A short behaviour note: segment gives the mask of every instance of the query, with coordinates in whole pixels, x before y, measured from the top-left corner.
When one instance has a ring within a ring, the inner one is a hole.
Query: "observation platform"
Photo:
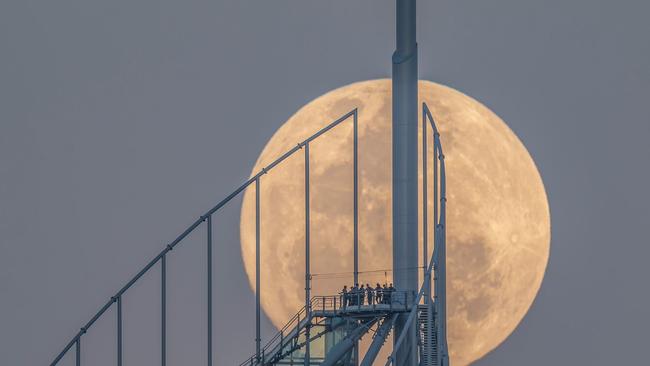
[[[253,355],[243,362],[240,366],[293,364],[291,365],[304,364],[304,347],[309,343],[312,349],[309,362],[310,365],[319,365],[331,349],[345,338],[360,337],[368,331],[372,326],[385,322],[389,322],[391,318],[399,314],[410,312],[416,304],[417,295],[409,291],[392,291],[388,293],[383,293],[384,298],[379,302],[373,301],[368,304],[367,297],[356,294],[349,294],[344,298],[342,294],[336,295],[316,296],[312,297],[309,306],[301,309],[261,349],[259,354]]]
[[[314,296],[311,300],[311,308],[312,316],[317,317],[351,317],[355,318],[366,317],[373,317],[396,313],[401,313],[410,311],[416,297],[416,293],[411,293],[404,291],[393,291],[390,300],[384,301],[378,303],[374,301],[369,304],[366,298],[359,295],[348,295],[348,299],[349,303],[345,304],[342,295]]]

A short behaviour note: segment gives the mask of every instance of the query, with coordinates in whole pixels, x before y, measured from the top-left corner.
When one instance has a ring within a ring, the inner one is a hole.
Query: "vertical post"
[[[438,193],[439,189],[438,180],[438,157],[437,153],[438,149],[438,132],[434,129],[434,136],[433,169],[433,180],[434,178],[433,187],[433,197],[434,207],[433,205],[434,213],[433,221],[434,227],[434,252],[437,248],[437,240],[435,230],[438,224],[438,210],[439,206],[438,199]]]
[[[438,258],[439,251],[440,245],[439,241],[440,241],[438,229],[439,204],[438,199],[439,190],[438,175],[438,158],[438,131],[434,129],[434,141],[433,164],[433,201],[434,203],[433,208],[434,242],[434,258]],[[434,285],[437,289],[437,280],[438,282],[437,269],[438,263],[434,261]],[[438,297],[434,293],[434,298]]]
[[[121,295],[117,297],[117,365],[122,366],[122,299]]]
[[[81,350],[80,339],[80,335],[75,342],[76,348],[76,355],[75,362],[76,366],[80,366],[81,364]]]
[[[213,324],[212,315],[212,215],[207,216],[207,324],[207,362],[208,366],[212,366],[212,322]]]
[[[436,284],[440,287],[439,296],[439,339],[441,358],[441,366],[449,366],[447,342],[446,319],[446,176],[444,158],[445,158],[440,145],[439,136],[438,140],[440,167],[440,242],[439,271],[440,281]]]
[[[438,212],[438,204],[437,200],[438,194],[438,158],[436,154],[436,135],[438,131],[432,125],[433,135],[433,251],[437,256],[436,247],[436,239]],[[431,271],[429,271],[429,259],[427,250],[425,250],[426,261],[425,259],[426,272],[424,277],[425,285],[424,301],[428,306],[426,307],[427,317],[427,321],[426,325],[427,330],[427,334],[431,335],[434,331],[433,325],[435,320],[433,308],[437,304],[431,300]],[[426,129],[429,113],[426,103],[422,103],[422,120],[423,128],[422,133],[424,134],[423,141],[426,148]],[[431,336],[426,338],[424,346],[429,348],[434,346],[432,342]],[[423,192],[425,198],[429,189],[425,185]],[[425,160],[429,153],[423,153]],[[425,174],[425,182],[429,175]],[[432,361],[438,363],[438,359]]]
[[[166,366],[166,254],[163,254],[161,261],[161,366]]]
[[[261,330],[260,326],[261,318],[261,309],[260,300],[261,292],[260,269],[261,259],[260,230],[260,178],[258,177],[255,182],[256,198],[255,208],[256,238],[256,340],[255,338],[256,346],[256,357],[259,364],[261,354],[260,356],[261,348]]]
[[[428,191],[428,184],[427,145],[427,141],[426,114],[423,106],[422,115],[422,169],[423,173],[422,188],[423,214],[422,215],[423,245],[422,259],[423,267],[423,281],[425,281],[424,299],[424,303],[428,305],[429,299],[429,286],[426,282],[428,279],[427,273],[428,251],[428,199],[427,195]]]
[[[358,201],[358,113],[356,108],[353,115],[353,186],[353,195],[354,211],[353,215],[354,219],[354,259],[354,276],[353,283],[358,283],[359,281],[358,277],[359,269],[358,263],[359,263],[358,241],[359,237]]]
[[[435,316],[440,316],[438,309],[440,305],[438,294],[440,289],[439,284],[439,277],[438,273],[439,257],[441,246],[440,240],[441,238],[438,225],[439,209],[439,204],[438,199],[439,195],[438,168],[439,157],[438,152],[440,148],[438,139],[439,135],[437,129],[434,128],[433,133],[433,141],[434,145],[433,150],[433,200],[434,204],[433,206],[434,246],[434,265],[433,269],[434,297]],[[440,334],[438,334],[437,343],[444,341],[444,340],[440,338]],[[438,352],[438,361],[440,358],[440,352]],[[425,106],[427,113],[429,108]],[[430,327],[430,335],[433,330]],[[431,280],[429,280],[429,287],[431,283]],[[442,301],[446,301],[443,297]]]
[[[415,292],[419,290],[418,281],[419,271],[417,270],[419,253],[418,226],[418,135],[418,85],[416,23],[416,0],[396,0],[396,48],[392,58],[392,92],[393,108],[392,135],[393,159],[392,163],[393,238],[393,266],[395,287],[401,291]],[[396,355],[396,364],[402,366],[417,366],[417,346],[416,327],[410,327],[404,341],[404,346],[399,349]],[[395,341],[399,338],[406,326],[406,318],[399,317],[395,324]]]
[[[306,318],[310,319],[311,314],[310,303],[310,225],[310,189],[309,175],[310,177],[309,168],[309,145],[308,141],[305,145],[305,199],[305,300]],[[309,340],[310,336],[310,327],[308,323],[305,330],[306,340],[305,349],[304,366],[310,366],[310,344]]]
[[[359,253],[358,249],[359,229],[358,206],[358,110],[355,108],[353,116],[353,150],[354,188],[353,186],[354,194],[354,279],[353,284],[359,283],[358,272],[359,274]],[[355,365],[358,365],[359,355],[359,351],[358,342],[355,342],[354,352],[355,354]]]

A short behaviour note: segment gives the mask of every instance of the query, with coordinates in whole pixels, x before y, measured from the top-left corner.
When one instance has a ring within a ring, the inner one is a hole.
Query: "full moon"
[[[542,180],[533,160],[521,141],[500,118],[479,102],[453,89],[429,81],[419,81],[419,98],[429,106],[439,130],[446,159],[448,199],[447,203],[448,339],[452,364],[457,366],[470,364],[498,346],[510,335],[528,311],[541,285],[549,256],[550,244],[550,219],[548,203]],[[383,79],[355,83],[332,91],[308,103],[280,127],[263,149],[253,169],[253,174],[321,128],[353,109],[358,107],[359,165],[359,231],[360,283],[392,282],[391,149],[391,81]],[[353,129],[351,120],[342,123],[310,144],[310,217],[312,290],[314,294],[336,294],[345,285],[352,285],[353,257]],[[303,306],[305,269],[304,156],[302,150],[261,178],[261,301],[264,310],[275,326],[280,327]],[[255,290],[255,187],[246,190],[242,204],[240,230],[242,255],[251,286]],[[429,213],[434,200],[429,193]],[[431,157],[433,143],[429,140],[428,147]]]

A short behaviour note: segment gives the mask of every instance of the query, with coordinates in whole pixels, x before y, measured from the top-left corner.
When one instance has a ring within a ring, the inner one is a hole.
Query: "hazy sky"
[[[275,130],[300,106],[329,90],[355,81],[390,76],[394,26],[393,1],[54,0],[3,0],[0,4],[0,365],[45,365],[110,296],[184,228],[247,177],[259,152]],[[510,339],[476,365],[640,365],[647,359],[650,243],[646,235],[650,222],[650,119],[648,111],[650,100],[650,4],[647,0],[453,1],[420,0],[419,17],[420,77],[452,86],[476,98],[500,115],[528,147],[544,179],[551,209],[553,247],[545,281],[531,310]],[[236,365],[254,350],[254,300],[243,271],[238,240],[239,199],[215,220],[215,365]],[[204,236],[195,235],[169,258],[169,364],[201,365],[205,360]],[[125,365],[156,364],[159,356],[159,272],[155,270],[125,296]],[[84,361],[94,365],[114,364],[114,314],[108,313],[84,339]],[[269,322],[263,323],[265,335],[273,333]]]

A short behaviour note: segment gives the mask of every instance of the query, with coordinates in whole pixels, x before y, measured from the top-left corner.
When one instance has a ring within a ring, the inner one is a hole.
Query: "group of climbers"
[[[356,284],[348,290],[348,286],[344,286],[340,294],[342,307],[363,305],[386,304],[391,304],[393,293],[395,290],[392,283],[390,285],[384,284],[383,288],[378,282],[374,288],[370,284],[362,285]]]

